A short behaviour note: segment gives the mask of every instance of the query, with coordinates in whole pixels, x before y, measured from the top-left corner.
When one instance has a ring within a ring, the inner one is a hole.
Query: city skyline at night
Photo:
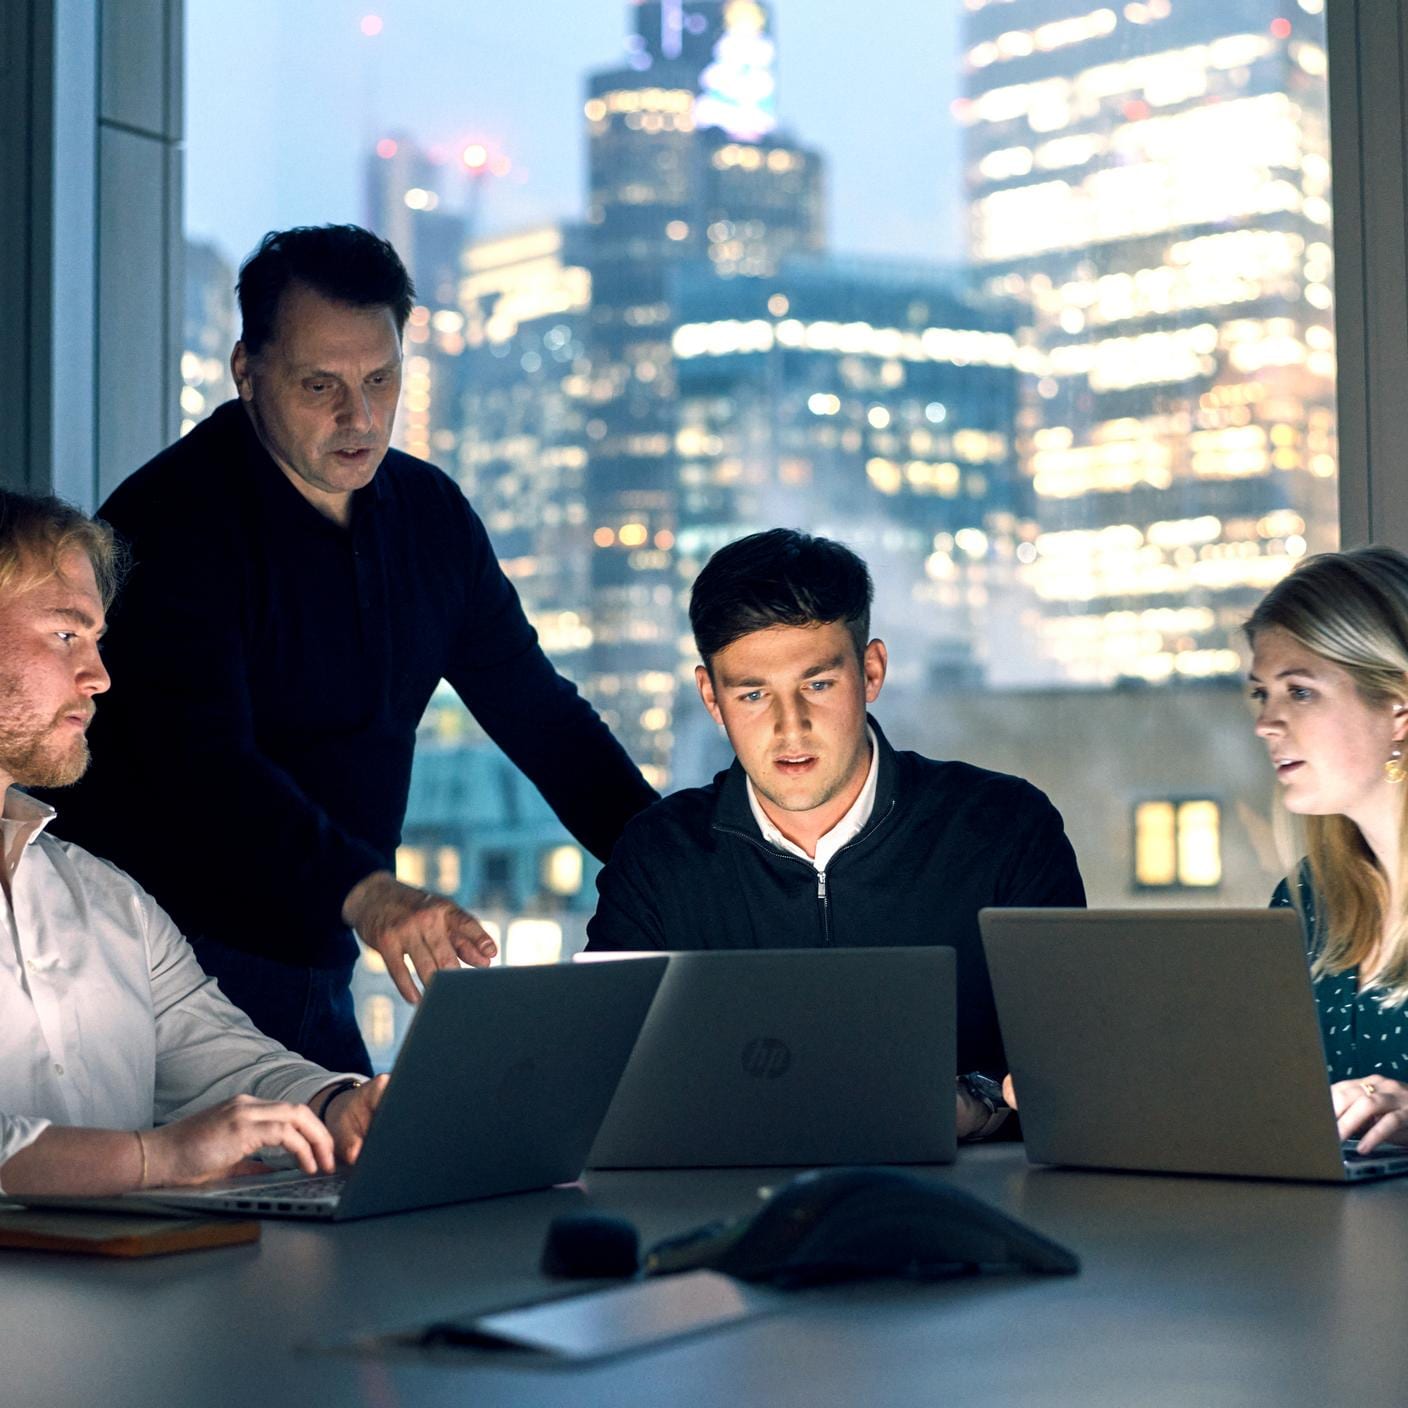
[[[626,61],[629,0],[524,0],[467,7],[457,0],[311,0],[294,7],[277,0],[249,0],[244,6],[192,5],[186,15],[188,164],[183,190],[186,230],[237,265],[268,228],[364,218],[364,154],[380,140],[406,134],[450,173],[467,145],[481,144],[510,167],[486,189],[479,232],[489,236],[574,219],[584,205],[582,75]],[[926,0],[893,0],[862,14],[852,0],[777,0],[772,9],[779,45],[777,109],[781,124],[803,132],[831,158],[831,223],[838,250],[907,258],[957,258],[963,245],[958,192],[959,142],[948,108],[957,91],[958,10]],[[360,22],[372,11],[383,23],[376,35],[363,34]]]
[[[781,523],[844,538],[868,559],[876,580],[875,628],[893,648],[883,716],[907,722],[906,744],[1028,774],[1064,806],[1088,787],[1080,758],[1042,747],[1029,718],[1100,719],[1105,792],[1074,823],[1091,827],[1092,895],[1115,903],[1221,892],[1254,902],[1271,856],[1265,800],[1251,771],[1231,765],[1240,624],[1259,595],[1305,554],[1336,543],[1334,353],[1323,27],[1316,0],[1240,0],[1216,10],[1161,0],[1092,9],[1082,0],[961,0],[944,121],[961,162],[897,130],[876,164],[903,162],[908,185],[945,186],[966,219],[967,256],[946,246],[935,220],[921,257],[908,235],[858,252],[832,137],[800,120],[792,42],[816,42],[795,2],[644,0],[611,7],[627,38],[616,61],[579,64],[571,76],[577,196],[551,209],[513,205],[515,162],[494,142],[469,142],[446,160],[411,122],[346,133],[361,177],[357,207],[323,215],[366,222],[393,240],[417,279],[396,443],[454,475],[475,507],[546,648],[661,790],[701,783],[729,752],[696,700],[686,608],[689,584],[712,550],[742,533]],[[541,922],[573,946],[590,896],[547,883],[564,840],[545,816],[505,832],[475,818],[466,786],[503,787],[459,701],[442,692],[422,728],[404,858],[407,879],[501,900],[502,922]],[[1183,736],[1187,769],[1157,755],[1162,737]],[[188,365],[197,378],[213,374],[209,335]],[[216,389],[195,381],[182,398],[190,413]],[[1218,723],[1203,741],[1186,715],[1201,708]],[[454,784],[468,811],[460,824],[443,805]],[[198,267],[220,277],[207,243]]]

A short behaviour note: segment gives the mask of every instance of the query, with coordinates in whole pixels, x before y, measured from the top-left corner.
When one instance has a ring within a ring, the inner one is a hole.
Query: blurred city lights
[[[508,926],[504,951],[504,962],[511,966],[525,966],[557,963],[561,958],[563,933],[561,925],[554,920],[525,918],[511,921]]]

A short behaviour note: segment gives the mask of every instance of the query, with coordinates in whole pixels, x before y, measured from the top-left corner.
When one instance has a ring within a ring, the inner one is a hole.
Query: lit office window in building
[[[582,852],[578,847],[569,844],[555,847],[544,854],[542,868],[542,880],[546,888],[554,894],[566,897],[580,893],[583,880],[583,865]]]
[[[440,846],[436,852],[438,880],[438,888],[442,894],[453,895],[459,890],[461,882],[461,856],[459,850],[452,846]]]
[[[1143,802],[1135,808],[1135,881],[1141,888],[1169,888],[1177,883],[1176,814],[1175,804],[1169,802]]]
[[[360,1025],[367,1045],[372,1051],[384,1051],[395,1042],[395,1004],[391,997],[381,994],[376,994],[366,998],[362,1006]]]
[[[1201,799],[1181,801],[1162,800],[1141,802],[1135,808],[1135,884],[1144,889],[1213,888],[1222,880],[1220,806],[1216,801]]]
[[[426,851],[420,847],[403,845],[396,850],[396,878],[406,884],[424,888],[427,884],[428,868]]]
[[[557,963],[561,957],[563,935],[561,926],[556,921],[539,919],[519,919],[509,923],[504,948],[504,962],[511,966],[523,966]]]

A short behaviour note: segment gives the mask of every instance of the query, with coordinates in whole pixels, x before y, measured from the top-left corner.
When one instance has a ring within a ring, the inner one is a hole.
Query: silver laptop
[[[955,1156],[955,954],[951,948],[675,952],[588,1160],[590,1167],[658,1168],[952,1161]],[[583,955],[589,966],[611,967],[606,955]]]
[[[346,1172],[309,1178],[300,1171],[253,1175],[195,1189],[150,1190],[113,1199],[25,1198],[25,1203],[134,1211],[151,1208],[230,1212],[256,1216],[345,1220],[545,1187],[577,1179],[668,963],[660,956],[625,963],[591,966],[564,965],[441,972],[432,980],[415,1014],[358,1161]]]
[[[1037,1163],[1137,1170],[1341,1182],[1408,1174],[1408,1149],[1376,1149],[1365,1157],[1338,1137],[1299,917],[1289,909],[1056,910],[986,909],[979,918],[1028,1154]]]

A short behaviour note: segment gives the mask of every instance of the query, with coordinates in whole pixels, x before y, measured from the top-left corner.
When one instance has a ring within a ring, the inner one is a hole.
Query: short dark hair
[[[400,334],[413,306],[416,289],[403,263],[390,243],[364,228],[350,224],[303,227],[266,233],[256,250],[241,265],[237,286],[242,324],[241,338],[249,355],[256,355],[273,336],[280,299],[291,284],[302,283],[327,299],[357,307],[390,307]]]
[[[790,529],[773,529],[743,537],[716,551],[698,575],[691,592],[689,613],[696,646],[707,667],[717,653],[744,636],[776,625],[807,626],[842,621],[851,635],[860,657],[868,644],[873,586],[865,561],[841,543]]]

